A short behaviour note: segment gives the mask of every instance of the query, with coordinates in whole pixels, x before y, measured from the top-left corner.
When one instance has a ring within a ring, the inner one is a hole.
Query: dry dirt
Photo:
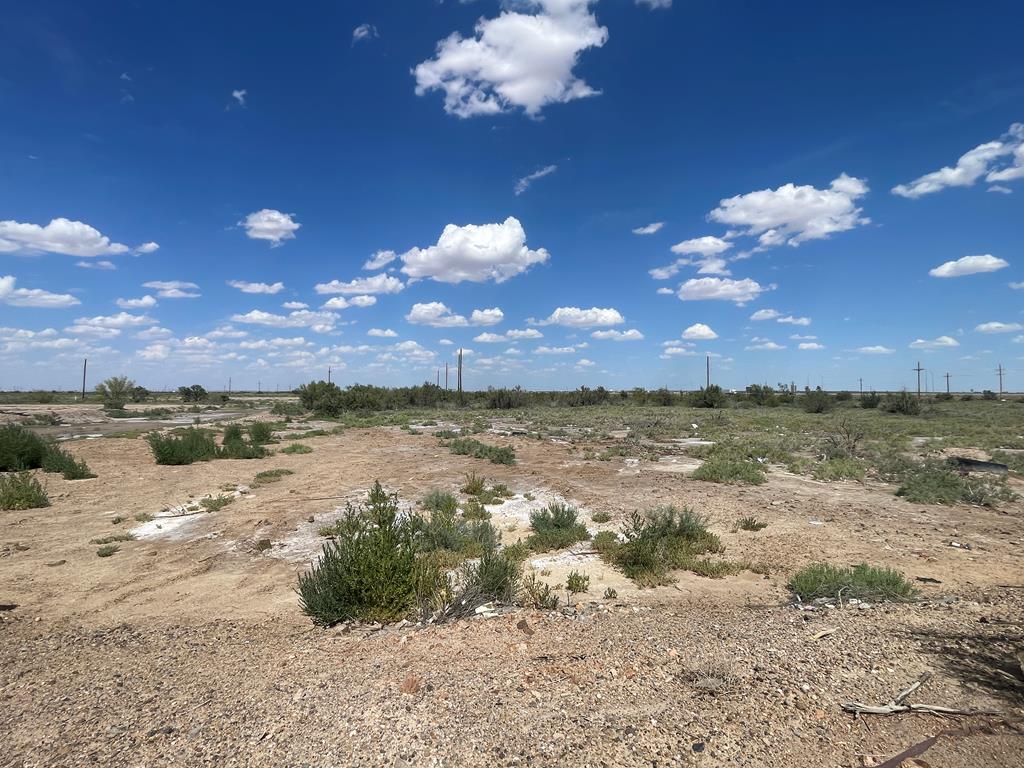
[[[855,718],[839,709],[843,700],[882,704],[925,671],[934,675],[912,702],[998,710],[1019,720],[1024,702],[1017,652],[1021,651],[1024,590],[1022,505],[1014,502],[1000,509],[914,505],[892,496],[892,488],[868,483],[821,483],[775,470],[761,487],[720,486],[690,479],[691,462],[584,462],[565,445],[517,437],[487,440],[515,446],[518,464],[505,467],[451,454],[433,437],[380,427],[304,440],[315,452],[253,461],[221,460],[180,467],[156,466],[143,439],[83,439],[67,444],[99,477],[74,482],[43,474],[53,507],[0,514],[0,602],[18,607],[0,613],[0,765],[214,765],[867,766],[942,730],[1001,718],[906,715]],[[767,562],[770,577],[746,573],[714,581],[682,573],[674,586],[639,591],[618,573],[587,555],[533,560],[552,584],[574,567],[591,574],[591,592],[574,600],[593,605],[576,617],[530,611],[421,629],[391,626],[376,632],[315,629],[296,607],[295,579],[319,546],[315,528],[333,519],[344,500],[359,498],[376,478],[410,502],[433,488],[456,490],[470,470],[521,494],[506,510],[491,508],[507,543],[526,533],[526,498],[563,498],[580,506],[587,527],[615,529],[629,511],[662,504],[689,505],[709,515],[731,558]],[[790,607],[784,585],[792,570],[816,560],[895,566],[920,583],[921,603],[813,612]],[[931,766],[1021,766],[1024,738],[999,725],[989,733],[940,740],[924,757]],[[280,482],[256,487],[219,511],[168,519],[168,512],[229,485],[249,485],[258,470],[293,469]],[[141,535],[108,558],[98,558],[92,539],[134,529]],[[731,530],[747,514],[770,523],[757,533]],[[595,526],[589,515],[609,511],[612,522]],[[609,585],[619,597],[600,600]]]

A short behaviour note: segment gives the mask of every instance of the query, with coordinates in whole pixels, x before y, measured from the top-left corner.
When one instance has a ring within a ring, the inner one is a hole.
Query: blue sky
[[[1009,369],[1006,388],[1019,389],[1024,367],[1024,214],[1024,63],[1018,46],[1024,8],[1015,2],[851,5],[667,0],[393,1],[330,3],[40,2],[7,14],[0,42],[0,388],[75,388],[84,355],[95,378],[123,373],[152,388],[197,382],[212,386],[287,388],[334,370],[339,383],[413,384],[429,379],[464,346],[467,387],[521,384],[531,388],[699,386],[710,353],[716,381],[728,387],[779,381],[852,389],[915,386],[918,359],[940,387],[949,371],[955,389],[995,388],[997,363]]]

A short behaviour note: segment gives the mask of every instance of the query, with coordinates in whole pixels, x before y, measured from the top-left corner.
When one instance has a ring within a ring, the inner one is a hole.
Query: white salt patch
[[[577,553],[570,550],[562,553],[535,558],[530,560],[530,565],[537,570],[545,570],[557,566],[565,566],[580,565],[592,562],[598,560],[598,555],[591,553]]]
[[[195,524],[197,520],[204,516],[204,513],[183,514],[157,517],[134,528],[129,532],[139,539],[161,538],[165,537],[179,540],[188,538],[186,529]]]

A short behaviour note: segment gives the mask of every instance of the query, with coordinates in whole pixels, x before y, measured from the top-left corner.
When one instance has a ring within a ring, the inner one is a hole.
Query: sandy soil
[[[882,704],[925,671],[935,675],[915,698],[917,702],[999,710],[1020,719],[1024,691],[1014,654],[1022,648],[1022,505],[1016,502],[1001,509],[914,506],[874,483],[821,483],[775,470],[760,487],[719,486],[690,479],[693,462],[582,461],[569,446],[517,437],[484,439],[515,446],[519,464],[507,467],[452,455],[431,436],[380,428],[305,440],[315,453],[174,467],[156,466],[143,440],[101,439],[68,443],[100,477],[74,483],[43,474],[53,507],[0,514],[0,602],[18,606],[0,613],[0,765],[642,765],[869,766],[942,729],[994,718],[907,715],[854,719],[838,707],[846,699]],[[689,505],[709,515],[731,558],[766,562],[770,577],[746,573],[715,581],[683,573],[674,586],[639,591],[616,572],[586,554],[532,558],[552,584],[574,567],[592,575],[579,617],[526,612],[421,629],[391,627],[371,633],[314,629],[296,608],[295,578],[319,547],[316,528],[333,519],[344,500],[359,498],[376,478],[410,502],[434,487],[455,491],[470,470],[521,494],[504,509],[491,507],[507,543],[526,533],[527,492],[538,499],[563,498],[580,506],[587,527],[615,529],[629,511],[662,504]],[[788,607],[784,583],[794,569],[815,560],[894,566],[919,581],[922,603],[814,613]],[[932,766],[1019,766],[1024,740],[1003,727],[993,733],[940,741],[925,757]],[[218,512],[169,517],[202,496],[251,484],[256,471],[290,468],[295,474],[252,490]],[[91,539],[133,529],[141,536],[101,559]],[[732,532],[735,521],[748,514],[770,523],[763,532]],[[596,526],[589,515],[609,511],[612,522]],[[600,600],[609,585],[619,598]],[[824,627],[838,631],[814,640]]]

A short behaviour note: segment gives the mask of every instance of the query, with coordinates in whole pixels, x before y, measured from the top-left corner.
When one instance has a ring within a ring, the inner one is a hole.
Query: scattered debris
[[[974,472],[981,472],[997,474],[1008,474],[1008,465],[996,462],[978,460],[960,456],[954,456],[948,460],[950,465],[956,470],[963,473]]]
[[[931,672],[925,673],[907,688],[896,695],[889,703],[882,705],[869,705],[857,702],[841,702],[842,709],[857,715],[869,714],[880,715],[888,715],[906,712],[923,712],[942,715],[997,715],[1002,713],[997,710],[987,710],[945,707],[938,705],[916,704],[905,704],[906,699],[926,683],[932,676]]]

